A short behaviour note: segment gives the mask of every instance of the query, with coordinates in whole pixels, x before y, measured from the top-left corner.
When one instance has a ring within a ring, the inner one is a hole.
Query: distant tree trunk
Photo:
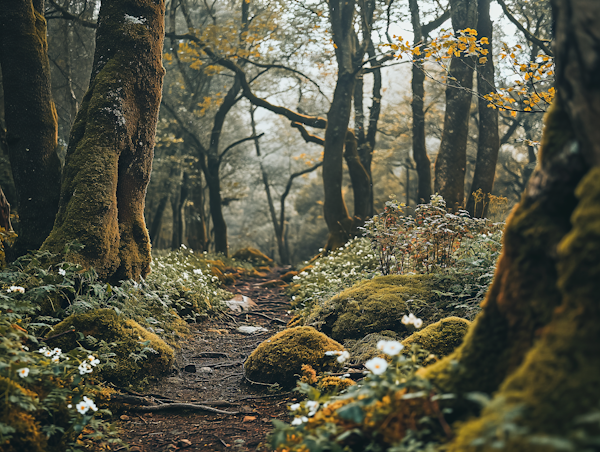
[[[432,192],[431,169],[431,163],[426,150],[425,121],[424,105],[425,93],[424,87],[425,75],[423,68],[424,54],[414,55],[412,69],[412,79],[411,83],[412,91],[412,100],[411,104],[412,112],[412,132],[413,158],[416,164],[416,169],[418,177],[417,196],[417,203],[425,203],[429,202]],[[409,0],[409,5],[414,36],[413,40],[415,45],[423,42],[423,36],[419,8],[417,0]]]
[[[498,121],[498,110],[487,107],[489,103],[483,96],[496,91],[495,84],[493,56],[493,29],[489,12],[490,0],[478,0],[478,22],[477,29],[479,38],[486,37],[490,43],[481,46],[489,52],[485,63],[477,65],[478,112],[479,116],[478,144],[477,157],[473,180],[468,198],[466,210],[474,217],[485,217],[488,211],[490,195],[493,187],[500,144]],[[481,206],[475,204],[474,192],[481,190],[483,197]]]
[[[192,202],[190,208],[190,213],[188,216],[187,240],[190,247],[195,250],[207,251],[208,241],[206,225],[206,221],[204,195],[204,189],[201,174],[198,174],[195,182],[190,189],[190,198]]]
[[[221,191],[219,171],[220,165],[218,158],[208,157],[206,166],[205,177],[209,191],[209,206],[213,227],[215,252],[228,255],[227,225],[223,215]]]
[[[170,195],[164,195],[160,200],[154,212],[154,216],[152,220],[149,232],[149,235],[152,246],[156,248],[157,246],[159,236],[162,225],[162,221],[167,204],[169,200]]]
[[[597,262],[600,244],[600,87],[597,76],[600,70],[600,2],[583,0],[554,0],[556,75],[556,98],[546,117],[538,163],[521,201],[514,209],[505,228],[503,249],[492,285],[483,304],[483,310],[472,325],[462,345],[451,355],[425,369],[424,373],[443,391],[458,394],[469,392],[484,392],[494,397],[479,416],[461,424],[452,443],[443,449],[451,452],[526,451],[539,452],[559,449],[590,449],[591,440],[597,433],[597,423],[591,421],[597,413],[600,388],[595,382],[600,371],[600,312],[598,300],[600,289],[600,267]]]
[[[357,227],[361,227],[373,210],[372,203],[372,187],[371,178],[366,169],[363,165],[357,149],[357,140],[352,130],[347,130],[344,151],[344,155],[351,181],[354,197],[354,211],[351,235],[354,236],[358,234]]]
[[[12,230],[12,227],[10,219],[10,205],[7,200],[0,186],[0,228],[4,229],[4,231],[8,231]]]
[[[435,191],[443,196],[448,207],[453,210],[464,205],[464,191],[466,168],[466,153],[473,82],[473,70],[474,62],[471,57],[463,56],[453,56],[451,60],[447,82],[448,86],[446,90],[446,105],[443,130],[440,148],[435,165]],[[477,0],[450,0],[452,25],[455,32],[468,28],[475,28],[477,19]]]
[[[351,111],[353,94],[356,77],[355,66],[357,39],[353,26],[355,7],[355,1],[329,0],[329,6],[330,20],[333,40],[335,45],[335,52],[338,68],[337,79],[332,102],[330,107],[325,134],[323,166],[324,201],[324,217],[328,227],[329,235],[326,249],[335,249],[345,244],[351,235],[353,222],[349,215],[344,199],[342,189],[344,148]]]
[[[87,267],[94,267],[101,278],[113,281],[129,278],[137,279],[149,273],[150,255],[150,243],[143,216],[145,194],[150,175],[156,128],[164,71],[161,60],[164,34],[164,0],[104,0],[100,8],[96,38],[96,48],[89,89],[84,98],[72,129],[67,154],[59,210],[54,228],[42,248],[60,253],[68,242],[77,241],[86,246],[68,257]]]
[[[173,220],[171,249],[174,250],[180,248],[183,243],[185,219],[184,212],[184,206],[188,196],[189,191],[188,187],[189,177],[186,172],[182,171],[180,181],[178,192],[172,200]]]
[[[57,137],[57,116],[51,93],[49,60],[47,54],[46,23],[44,16],[44,1],[39,0],[34,3],[30,0],[5,0],[0,7],[0,64],[2,71],[5,119],[7,132],[6,139],[17,196],[16,205],[19,215],[18,237],[9,254],[14,258],[39,248],[50,232],[56,215],[60,193],[60,162],[56,153]]]

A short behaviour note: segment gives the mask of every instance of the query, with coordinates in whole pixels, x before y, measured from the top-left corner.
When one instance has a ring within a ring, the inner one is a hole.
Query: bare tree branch
[[[324,146],[325,142],[323,138],[317,136],[309,133],[304,127],[303,125],[297,122],[292,122],[291,126],[298,129],[300,132],[304,140],[308,143],[314,143],[319,145]]]
[[[264,133],[262,133],[256,136],[252,136],[248,137],[238,140],[235,142],[226,147],[219,157],[219,163],[221,163],[225,155],[232,149],[238,145],[244,142],[252,140],[258,139],[263,136],[264,136]]]
[[[62,18],[74,21],[78,23],[84,27],[88,28],[97,29],[97,23],[86,20],[76,15],[71,13],[65,8],[61,6],[54,0],[48,0],[56,10],[62,14]]]
[[[507,17],[520,31],[524,33],[525,37],[530,41],[536,44],[549,56],[553,56],[553,53],[545,41],[541,39],[536,36],[531,32],[525,28],[511,12],[508,8],[504,0],[497,0],[504,12]]]

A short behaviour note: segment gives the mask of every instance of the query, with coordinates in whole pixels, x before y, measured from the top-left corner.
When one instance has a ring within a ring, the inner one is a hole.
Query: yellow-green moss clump
[[[270,266],[273,264],[273,260],[257,249],[250,247],[237,250],[231,258],[249,262],[256,266]]]
[[[285,387],[290,387],[294,385],[298,377],[302,372],[302,366],[307,364],[319,372],[336,368],[338,364],[334,358],[325,355],[325,351],[344,350],[342,345],[311,327],[297,327],[282,331],[260,344],[252,353],[245,364],[245,373],[249,380],[267,383],[277,383]]]
[[[318,329],[338,340],[350,338],[360,338],[370,333],[391,330],[397,332],[406,331],[406,327],[401,321],[403,316],[407,314],[418,305],[426,304],[433,299],[434,295],[432,291],[432,278],[428,275],[392,275],[373,278],[372,280],[361,282],[346,290],[321,305],[315,306],[309,314],[305,323],[309,325],[316,325]]]
[[[92,336],[96,339],[116,344],[110,348],[115,354],[116,367],[105,366],[100,373],[102,378],[120,385],[138,384],[143,382],[149,377],[158,377],[170,371],[174,360],[174,350],[161,339],[161,338],[145,329],[136,322],[118,315],[112,309],[102,309],[83,314],[73,315],[67,318],[56,326],[51,335],[61,333],[72,328],[86,336]],[[77,346],[76,334],[67,334],[53,340],[51,344],[66,350],[71,350]],[[132,353],[139,354],[146,346],[153,350],[145,352],[145,358],[135,360],[131,355]]]
[[[24,451],[33,452],[45,452],[47,449],[47,440],[46,435],[41,432],[39,424],[35,419],[33,415],[14,405],[6,403],[0,401],[0,422],[14,430],[13,432],[8,434],[13,438],[0,444],[0,449],[4,452],[20,452]],[[32,400],[38,398],[35,393],[24,388],[7,378],[0,376],[0,393],[4,399],[6,394],[16,391],[20,391],[23,396],[31,398]]]
[[[413,344],[417,344],[424,349],[440,358],[451,354],[462,342],[466,334],[471,323],[468,320],[457,317],[447,317],[424,328],[417,331],[402,341],[402,345],[404,345],[406,349],[410,349]]]

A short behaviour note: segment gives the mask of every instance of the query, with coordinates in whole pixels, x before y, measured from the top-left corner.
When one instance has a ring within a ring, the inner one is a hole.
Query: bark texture
[[[473,74],[474,62],[471,57],[463,56],[453,56],[451,60],[447,82],[448,86],[446,90],[446,106],[441,144],[435,164],[435,191],[442,195],[450,209],[455,209],[464,206],[464,188],[466,168],[466,152],[471,101],[471,90],[473,86]],[[477,14],[477,0],[453,0],[450,2],[452,25],[455,31],[476,27]]]
[[[487,36],[489,43],[481,46],[489,51],[485,64],[477,64],[477,75],[478,107],[479,121],[477,157],[473,181],[470,191],[466,208],[473,217],[485,217],[489,206],[489,197],[493,188],[500,144],[498,124],[498,110],[487,107],[489,103],[483,96],[495,91],[495,84],[492,43],[493,39],[493,29],[489,11],[490,5],[490,0],[478,0],[478,22],[477,29],[479,39]],[[481,204],[475,202],[474,192],[481,190],[483,197]]]
[[[164,0],[103,0],[99,15],[95,54],[89,89],[84,97],[72,129],[66,160],[59,209],[55,226],[42,248],[58,252],[68,243],[75,240],[86,246],[69,257],[86,266],[94,267],[102,278],[109,280],[136,279],[149,273],[150,255],[150,242],[143,215],[145,194],[150,175],[157,119],[164,73],[161,60],[164,35]]]
[[[412,70],[412,79],[411,83],[412,91],[412,100],[411,104],[412,114],[412,132],[413,158],[416,164],[416,169],[418,177],[417,200],[418,203],[428,203],[432,194],[431,163],[426,150],[425,118],[424,107],[425,92],[424,88],[425,74],[423,70],[423,66],[424,54],[414,55]],[[423,41],[423,36],[419,8],[417,0],[409,0],[409,5],[414,36],[414,43],[418,44]]]
[[[30,250],[38,249],[51,231],[57,210],[60,192],[60,162],[56,153],[57,137],[57,116],[51,94],[49,61],[47,55],[46,25],[43,1],[19,0],[5,0],[0,7],[0,63],[2,75],[6,129],[6,139],[17,196],[15,206],[19,214],[18,238],[10,253],[13,258],[23,254]]]
[[[578,418],[597,412],[600,389],[596,382],[600,367],[600,308],[597,295],[600,290],[600,164],[600,147],[595,138],[598,131],[588,121],[600,112],[598,73],[600,61],[600,3],[586,0],[554,0],[557,67],[557,98],[547,115],[538,163],[521,201],[514,210],[506,226],[503,252],[482,312],[472,326],[462,346],[452,355],[424,371],[442,390],[456,393],[478,391],[495,395],[480,416],[460,425],[455,438],[445,451],[478,451],[507,450],[520,452],[558,450],[552,446],[560,443],[562,450],[587,450],[592,443],[586,442],[597,434],[597,424],[578,422]]]

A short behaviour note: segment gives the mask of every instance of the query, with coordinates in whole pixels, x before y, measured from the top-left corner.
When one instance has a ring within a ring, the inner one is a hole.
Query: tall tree
[[[59,209],[54,228],[42,248],[59,252],[70,242],[77,241],[86,246],[69,257],[86,266],[93,266],[102,278],[113,280],[144,277],[149,271],[150,257],[150,243],[143,216],[145,192],[149,180],[164,70],[162,64],[165,6],[163,0],[104,0],[100,8],[94,61],[89,88],[83,100],[72,129],[67,152]]]
[[[500,143],[498,120],[498,109],[489,107],[489,102],[483,97],[495,91],[495,84],[493,54],[493,28],[490,16],[490,0],[478,0],[478,14],[477,29],[479,37],[488,39],[488,44],[482,44],[482,48],[488,50],[485,61],[477,66],[478,119],[478,132],[477,155],[475,170],[466,208],[472,216],[485,217],[489,204],[489,197],[493,188]],[[473,192],[482,191],[483,199],[481,205],[476,206]]]
[[[597,412],[600,387],[594,383],[600,369],[600,314],[597,294],[600,289],[600,267],[597,262],[600,244],[600,85],[596,80],[600,65],[600,2],[585,0],[554,0],[556,73],[557,96],[547,115],[537,167],[520,202],[513,211],[506,225],[503,250],[494,279],[480,314],[469,330],[464,342],[454,353],[425,370],[425,374],[443,390],[457,394],[476,391],[495,395],[479,416],[461,425],[453,442],[445,451],[490,451],[500,449],[514,451],[555,451],[554,444],[580,451],[589,448],[591,438],[597,434],[597,424],[584,422]]]
[[[434,190],[444,197],[449,208],[455,209],[464,205],[464,191],[466,168],[466,153],[471,102],[472,95],[474,63],[472,57],[461,53],[457,56],[453,54],[447,76],[446,105],[442,137],[439,151],[435,164],[435,179]],[[450,5],[452,25],[455,32],[469,28],[474,29],[477,21],[477,0],[451,0]]]
[[[49,63],[47,53],[46,25],[43,0],[5,0],[0,9],[0,62],[4,95],[4,105],[6,129],[6,141],[17,195],[16,209],[19,213],[18,238],[11,251],[13,258],[23,254],[29,250],[38,249],[51,231],[58,206],[60,191],[60,162],[56,153],[57,137],[57,117],[51,93]]]

